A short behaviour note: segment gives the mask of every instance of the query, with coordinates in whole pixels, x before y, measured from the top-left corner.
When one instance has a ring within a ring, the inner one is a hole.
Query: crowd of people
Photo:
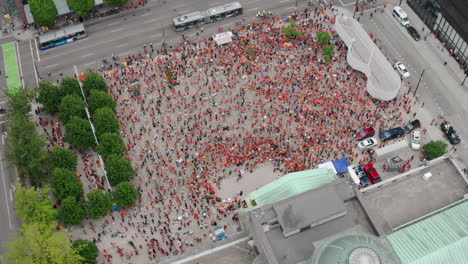
[[[404,113],[400,111],[403,105],[410,108],[411,98],[404,94],[389,102],[374,100],[367,94],[365,76],[349,67],[346,61],[347,48],[333,30],[331,9],[315,8],[298,13],[296,30],[304,32],[301,37],[287,38],[280,30],[289,24],[278,17],[233,29],[234,39],[230,44],[219,46],[209,38],[185,40],[177,45],[160,50],[151,49],[142,54],[127,57],[128,67],[119,67],[102,73],[118,106],[117,111],[121,124],[121,135],[127,145],[125,156],[131,160],[136,172],[132,181],[141,192],[140,200],[132,208],[115,212],[102,219],[100,223],[89,221],[73,231],[73,238],[87,238],[95,242],[100,250],[99,263],[147,263],[151,260],[160,260],[189,251],[196,247],[203,247],[221,238],[215,234],[215,229],[223,228],[227,237],[240,232],[236,214],[240,208],[245,207],[244,194],[240,191],[236,197],[218,197],[217,192],[222,188],[236,188],[242,190],[242,186],[223,186],[223,178],[234,177],[240,179],[245,172],[252,172],[263,163],[272,162],[276,170],[283,174],[313,168],[326,161],[344,157],[356,164],[370,158],[356,148],[355,132],[365,127],[390,127],[401,124]],[[316,41],[317,31],[331,32],[335,53],[330,62],[326,62],[320,45]],[[168,83],[168,71],[177,79],[177,84]],[[252,47],[254,55],[247,51],[248,46]]]

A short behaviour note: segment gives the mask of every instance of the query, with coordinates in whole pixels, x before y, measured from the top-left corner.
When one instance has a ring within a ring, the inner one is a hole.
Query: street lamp
[[[416,87],[414,92],[413,96],[416,96],[416,93],[418,89],[420,82],[422,79],[423,75],[426,70],[430,69],[431,68],[427,68],[423,70],[421,74]]]

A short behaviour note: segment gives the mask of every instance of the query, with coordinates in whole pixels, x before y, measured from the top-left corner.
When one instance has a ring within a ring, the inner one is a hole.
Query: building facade
[[[407,0],[408,4],[429,28],[466,72],[468,71],[468,1],[464,0]]]

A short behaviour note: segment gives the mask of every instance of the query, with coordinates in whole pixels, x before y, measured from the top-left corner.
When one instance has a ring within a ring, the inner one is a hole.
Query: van
[[[394,17],[398,20],[401,25],[405,27],[409,25],[409,20],[407,15],[400,6],[396,6],[395,8],[394,6],[392,13],[393,17]]]

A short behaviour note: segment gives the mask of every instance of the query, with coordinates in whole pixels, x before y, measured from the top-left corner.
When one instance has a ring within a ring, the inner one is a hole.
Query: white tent
[[[332,161],[329,161],[318,165],[318,168],[327,168],[332,169],[335,174],[337,174],[337,172],[335,168],[335,166],[334,166]]]
[[[225,32],[218,34],[213,37],[213,39],[217,44],[218,46],[221,45],[232,42],[232,36],[233,36],[232,32],[228,31],[226,32]]]
[[[358,184],[360,183],[360,179],[359,178],[356,174],[354,170],[353,166],[349,166],[348,169],[348,174],[349,172],[351,179],[355,182],[353,183]]]

